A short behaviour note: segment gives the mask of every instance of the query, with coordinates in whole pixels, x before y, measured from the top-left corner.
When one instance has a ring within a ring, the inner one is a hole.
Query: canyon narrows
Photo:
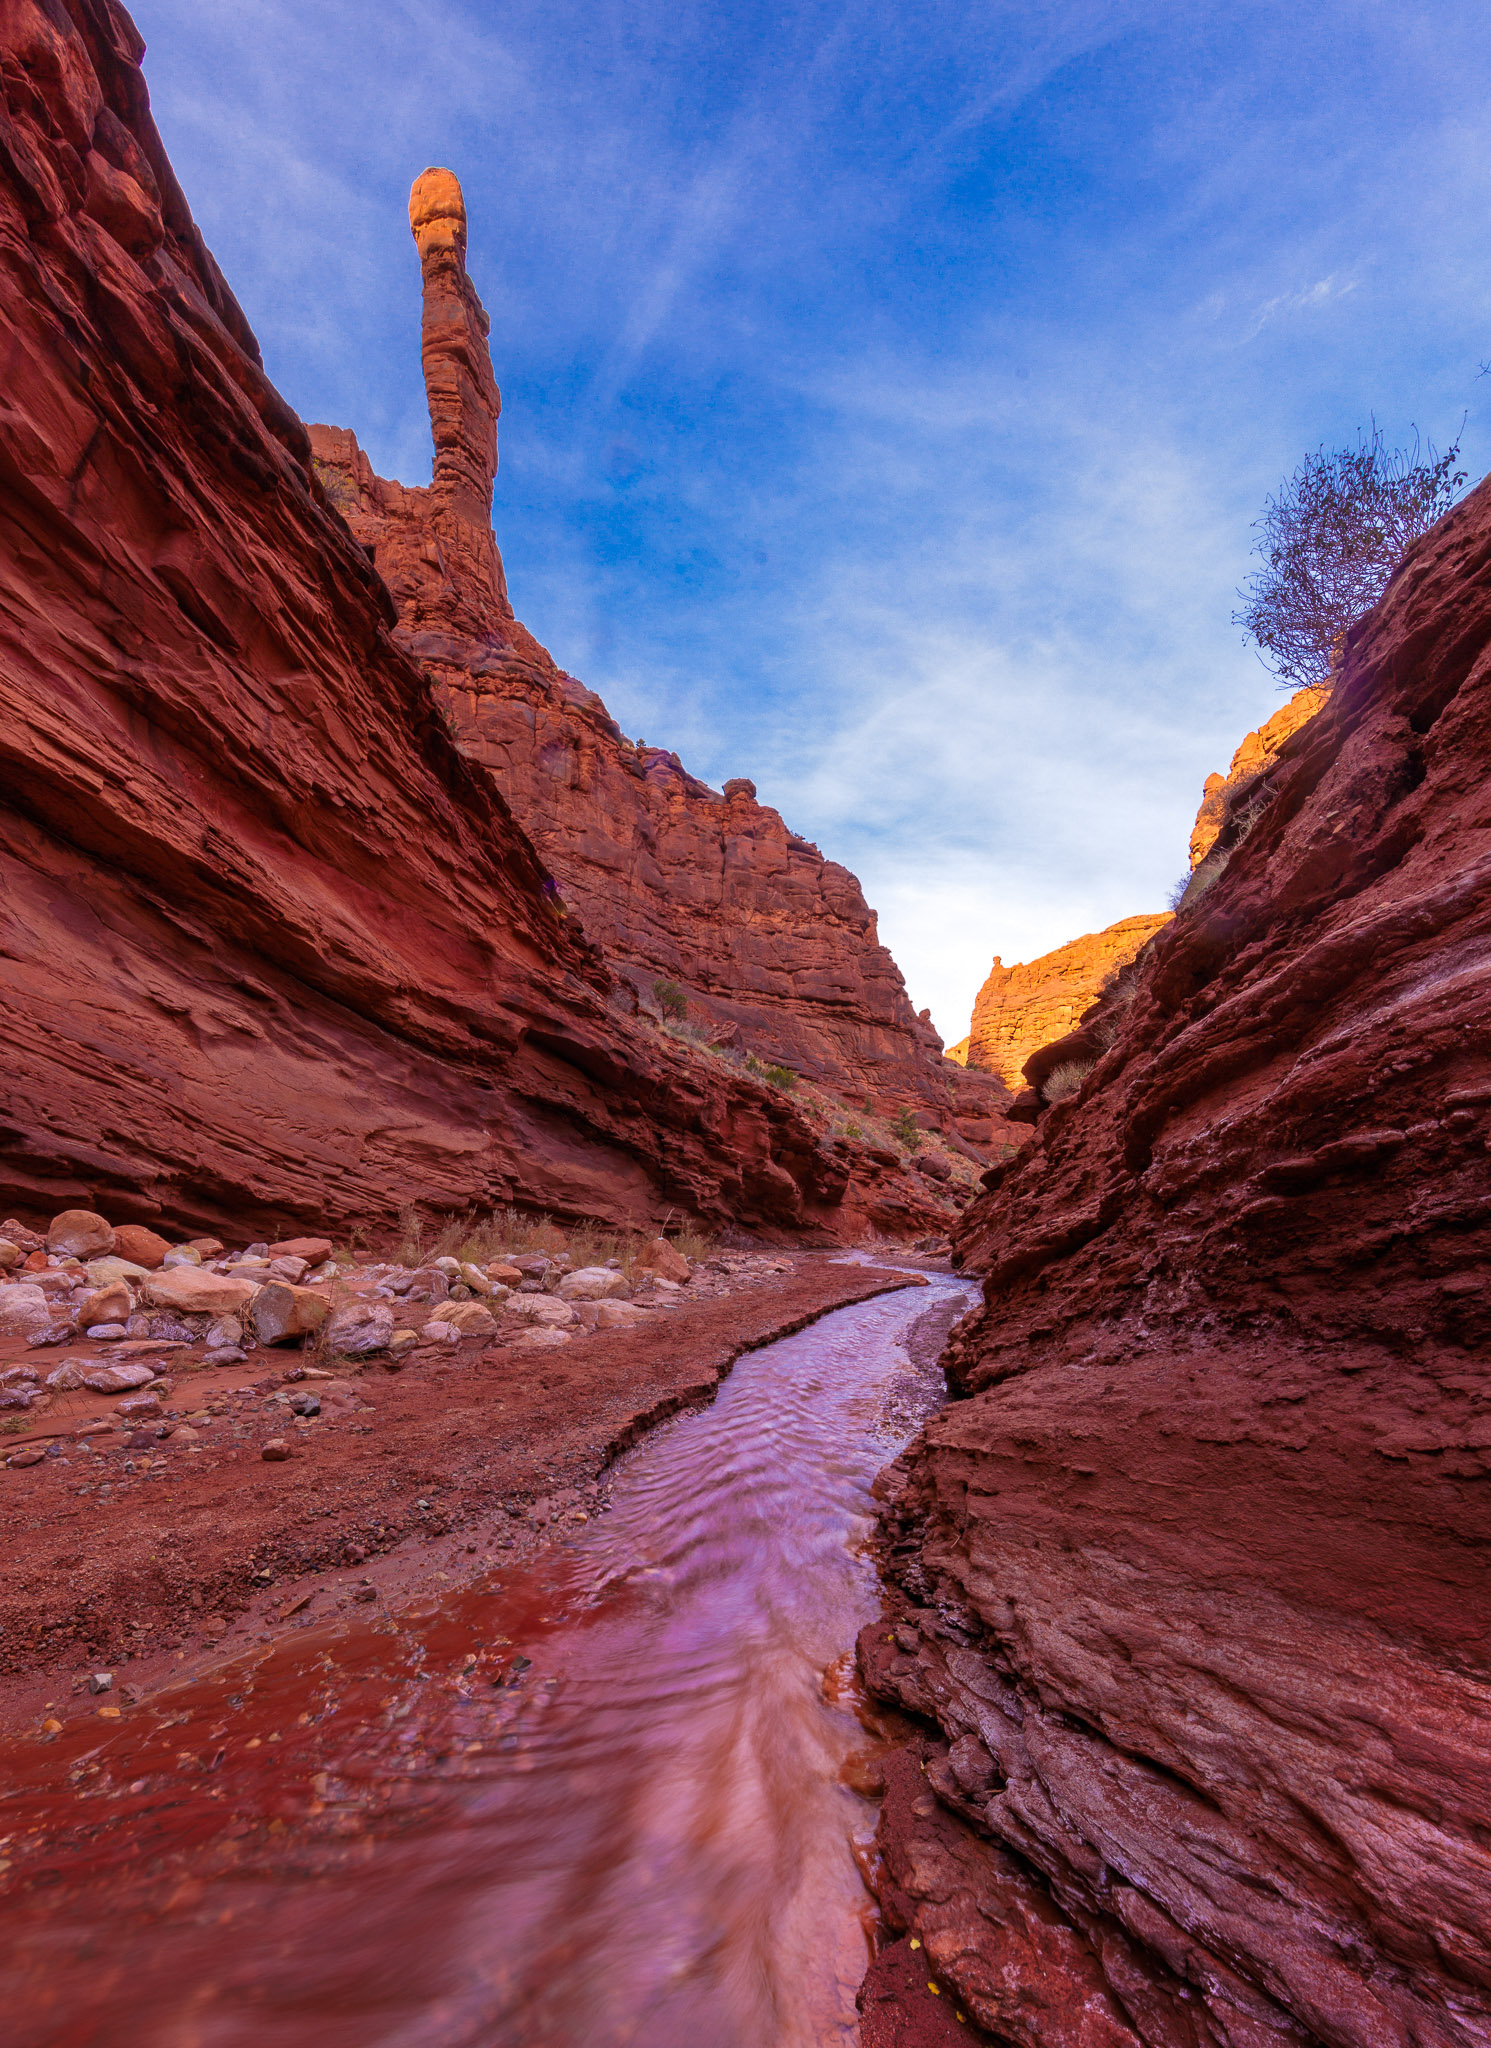
[[[883,1825],[884,1897],[997,2038],[1041,2048],[1263,2048],[1263,2043],[1466,2048],[1491,2036],[1491,1739],[1485,1574],[1491,1525],[1491,1006],[1491,488],[1484,484],[1412,550],[1381,604],[1354,632],[1330,703],[1283,744],[1208,851],[1215,877],[1148,945],[1136,973],[1042,1061],[1083,1053],[1093,1064],[1076,1092],[1042,1112],[1029,1151],[989,1173],[956,1243],[985,1277],[985,1300],[946,1353],[956,1399],[887,1482],[886,1570],[902,1602],[894,1635],[867,1630],[861,1652],[872,1685],[932,1730],[906,1761],[923,1790],[891,1798]]]
[[[871,1883],[883,1914],[861,1996],[861,2048],[924,2048],[984,2031],[1005,2048],[1483,2048],[1491,2039],[1491,1369],[1491,485],[1415,544],[1380,604],[1350,632],[1333,686],[1285,704],[1207,785],[1176,914],[1140,914],[988,980],[961,1067],[913,1004],[858,883],[734,776],[713,790],[666,748],[639,744],[517,621],[491,521],[500,401],[458,180],[432,168],[410,194],[435,470],[427,490],[376,477],[353,432],[297,419],[194,222],[149,113],[139,34],[116,0],[0,0],[0,1009],[6,1033],[0,1232],[0,1415],[9,1539],[0,1631],[10,1762],[1,1808],[11,2022],[41,2043],[474,2041],[791,2048],[851,2040]],[[952,1400],[899,1350],[934,1299],[945,1321],[978,1291],[943,1353]],[[848,1839],[883,1790],[875,1847]],[[855,1713],[895,1734],[856,1748]]]

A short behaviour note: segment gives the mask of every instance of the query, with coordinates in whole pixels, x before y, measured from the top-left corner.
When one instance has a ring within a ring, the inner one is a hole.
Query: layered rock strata
[[[1491,2038],[1491,1675],[1485,1591],[1491,1509],[1491,485],[1484,484],[1412,550],[1377,610],[1354,631],[1333,700],[1277,750],[1262,807],[1232,821],[1217,879],[1152,942],[1107,1047],[1076,1095],[1044,1111],[1027,1152],[989,1174],[957,1244],[988,1271],[983,1299],[946,1354],[957,1398],[883,1483],[894,1615],[862,1643],[872,1686],[925,1723],[920,1797],[887,1803],[882,1846],[886,1894],[943,1976],[1001,2042],[1071,2048],[1470,2048]]]
[[[998,955],[976,999],[966,1053],[967,1067],[994,1074],[1013,1090],[1023,1088],[1025,1064],[1034,1052],[1064,1036],[1095,1000],[1107,979],[1134,959],[1141,949],[1169,920],[1166,913],[1129,917],[1097,933],[1087,934],[1031,962],[1005,967]]]
[[[658,981],[674,985],[696,1028],[819,1083],[852,1104],[886,1116],[907,1107],[983,1146],[1004,1099],[998,1090],[952,1077],[928,1013],[916,1014],[855,877],[794,832],[743,777],[716,791],[688,772],[674,752],[628,740],[596,694],[562,671],[513,615],[489,521],[499,399],[487,339],[490,323],[465,270],[466,217],[459,184],[447,170],[429,170],[414,184],[410,212],[423,270],[423,356],[435,446],[434,482],[425,490],[378,478],[350,430],[311,427],[318,476],[355,535],[368,547],[399,608],[399,639],[433,681],[463,755],[489,770],[591,937],[648,1008]]]
[[[674,1212],[788,1228],[864,1229],[880,1195],[903,1227],[933,1227],[947,1209],[903,1174],[851,1191],[849,1165],[781,1094],[678,1048],[622,1013],[614,983],[489,778],[456,751],[423,672],[395,642],[386,588],[314,481],[306,431],[265,377],[254,337],[199,235],[150,118],[135,27],[112,0],[12,0],[0,16],[0,870],[0,998],[6,1046],[0,1200],[33,1217],[70,1205],[181,1225],[377,1225],[407,1201],[448,1209],[510,1201],[622,1221]],[[425,339],[443,444],[427,545],[460,555],[469,576],[496,575],[481,532],[490,471],[481,352],[470,348],[453,249],[437,205],[421,226],[423,260],[457,292],[454,318],[433,307]]]

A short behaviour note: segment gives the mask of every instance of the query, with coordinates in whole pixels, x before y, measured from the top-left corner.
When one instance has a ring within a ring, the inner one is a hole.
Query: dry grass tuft
[[[1047,1076],[1041,1091],[1048,1104],[1054,1103],[1076,1094],[1087,1076],[1093,1071],[1095,1061],[1079,1059],[1061,1063]]]

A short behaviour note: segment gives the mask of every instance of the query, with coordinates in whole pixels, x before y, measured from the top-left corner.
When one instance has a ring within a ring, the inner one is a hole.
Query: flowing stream
[[[742,1358],[710,1407],[661,1429],[624,1461],[608,1512],[578,1526],[527,1573],[503,1573],[396,1618],[307,1631],[165,1695],[113,1725],[29,1749],[35,1784],[17,1783],[18,1749],[1,1815],[17,1873],[42,1871],[5,1910],[0,1976],[11,2048],[850,2048],[874,1915],[856,1860],[873,1833],[874,1807],[851,1788],[870,1739],[856,1712],[853,1639],[876,1611],[870,1484],[941,1393],[941,1375],[908,1359],[907,1332],[928,1311],[969,1299],[966,1283],[936,1275],[931,1284],[846,1308]]]

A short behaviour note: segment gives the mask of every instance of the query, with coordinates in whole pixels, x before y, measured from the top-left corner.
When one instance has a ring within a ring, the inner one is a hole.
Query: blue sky
[[[795,828],[858,872],[917,1003],[955,1040],[994,952],[1011,962],[1163,901],[1180,873],[1202,780],[1282,698],[1230,623],[1260,503],[1309,446],[1350,439],[1373,413],[1392,439],[1463,436],[1472,476],[1486,468],[1491,348],[1491,20],[1482,4],[1046,0],[777,6],[557,0],[138,0],[155,113],[198,218],[259,334],[272,376],[303,416],[354,427],[382,474],[428,479],[428,429],[418,362],[418,269],[403,210],[412,176],[442,162],[462,177],[504,406],[495,522],[518,614],[634,735],[673,748],[708,781],[748,774]]]

